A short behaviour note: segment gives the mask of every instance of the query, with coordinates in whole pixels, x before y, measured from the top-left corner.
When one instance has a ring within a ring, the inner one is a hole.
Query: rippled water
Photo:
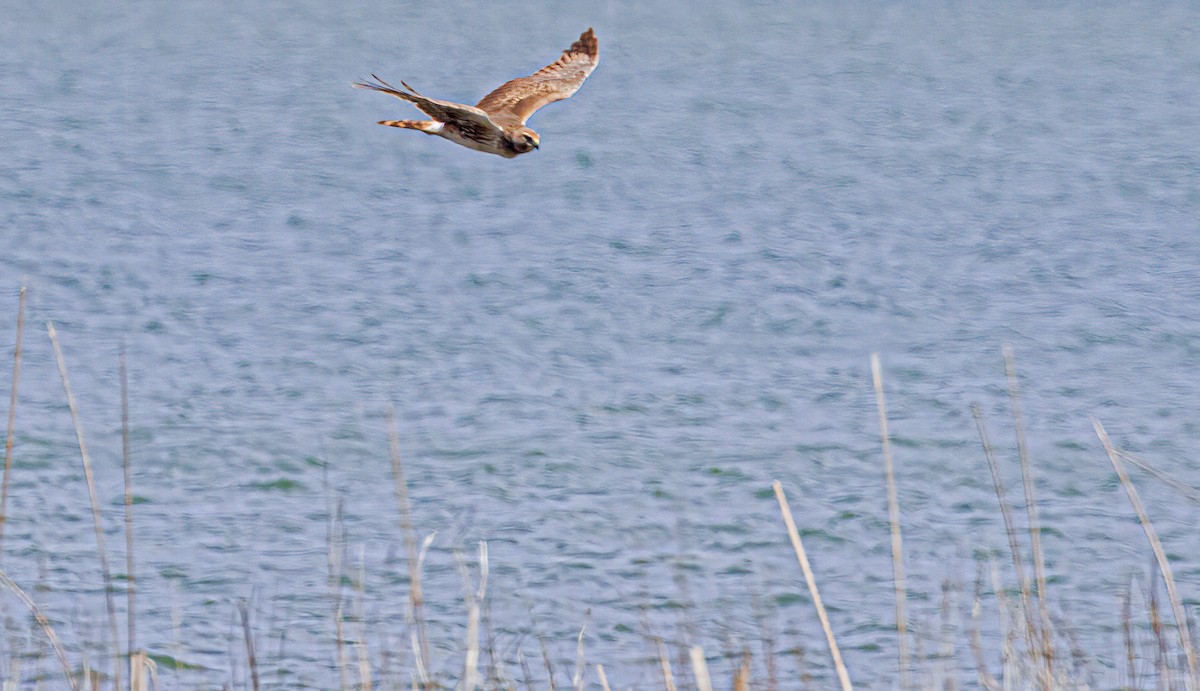
[[[615,684],[655,685],[648,631],[719,654],[749,646],[761,662],[764,625],[786,679],[828,673],[821,640],[769,487],[784,481],[855,681],[885,687],[896,679],[887,514],[868,353],[879,351],[886,375],[916,624],[929,650],[937,646],[942,579],[958,584],[954,618],[963,621],[979,554],[1007,544],[967,405],[983,404],[1011,484],[1017,482],[1000,344],[1013,343],[1020,371],[1054,595],[1105,686],[1120,681],[1119,603],[1131,574],[1144,584],[1149,551],[1090,425],[1096,415],[1120,443],[1180,479],[1198,484],[1200,325],[1200,13],[1189,3],[953,5],[774,3],[439,4],[272,2],[241,8],[185,3],[9,3],[0,27],[0,291],[0,343],[14,343],[17,286],[27,283],[30,299],[3,567],[50,612],[75,660],[98,655],[106,635],[99,572],[76,441],[44,325],[56,322],[96,468],[113,561],[122,564],[118,352],[124,342],[130,365],[141,645],[208,668],[187,673],[188,683],[243,682],[234,615],[236,600],[252,597],[269,684],[331,688],[337,680],[327,560],[330,512],[344,509],[347,572],[365,566],[368,642],[405,668],[405,566],[391,486],[384,409],[394,403],[419,532],[437,531],[425,568],[437,671],[456,675],[466,615],[454,553],[489,541],[491,620],[511,666],[519,648],[539,671],[543,636],[565,684],[583,623],[588,660],[603,663]],[[601,66],[576,96],[535,116],[543,148],[511,162],[373,123],[416,111],[348,84],[373,72],[443,98],[472,102],[502,81],[544,65],[590,24],[601,40]],[[1200,593],[1200,509],[1160,483],[1136,477],[1188,597]],[[41,645],[19,615],[7,624],[17,650]],[[722,680],[733,663],[713,658]],[[962,635],[959,664],[972,668]]]

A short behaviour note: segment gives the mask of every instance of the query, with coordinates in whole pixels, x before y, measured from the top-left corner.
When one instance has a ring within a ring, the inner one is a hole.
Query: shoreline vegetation
[[[980,686],[985,689],[1095,689],[1095,661],[1077,645],[1072,629],[1054,609],[1047,588],[1034,481],[1012,348],[1004,346],[1003,357],[1021,474],[1023,502],[1010,501],[980,407],[970,406],[1007,535],[1011,569],[979,560],[964,631],[952,630],[951,583],[944,584],[941,607],[943,640],[930,640],[910,629],[900,501],[891,446],[882,366],[876,353],[871,358],[889,522],[895,604],[895,668],[883,675],[899,690]],[[456,673],[446,674],[433,668],[421,583],[422,567],[434,536],[420,537],[415,531],[394,411],[388,406],[386,420],[399,532],[404,543],[408,582],[407,640],[392,648],[378,643],[373,657],[365,627],[363,558],[360,551],[357,576],[347,570],[340,505],[331,517],[327,542],[332,639],[330,658],[337,671],[338,689],[456,689],[611,688],[603,661],[589,661],[584,644],[587,620],[580,624],[573,670],[556,670],[545,639],[537,635],[539,663],[532,663],[518,647],[514,660],[499,653],[488,604],[488,545],[481,541],[475,566],[460,552],[456,563],[462,580],[466,626]],[[106,640],[83,642],[105,650],[101,666],[92,666],[86,654],[64,645],[45,609],[0,567],[1,589],[28,610],[41,641],[37,654],[22,653],[12,642],[0,689],[69,687],[74,690],[200,688],[178,649],[174,656],[141,648],[137,637],[136,574],[127,374],[123,347],[119,362],[124,501],[125,574],[112,573],[88,447],[55,326],[46,325],[70,414],[86,481],[105,598]],[[1200,689],[1193,623],[1183,604],[1168,558],[1125,466],[1132,464],[1198,502],[1198,492],[1113,445],[1101,421],[1093,420],[1094,430],[1144,532],[1153,558],[1151,579],[1143,596],[1149,622],[1134,617],[1132,582],[1123,596],[1121,620],[1125,669],[1117,671],[1121,688]],[[747,648],[713,657],[698,645],[676,644],[650,633],[644,634],[656,689],[791,689],[795,682],[781,682],[775,643],[766,632],[757,657]],[[818,680],[801,673],[801,687],[851,689],[856,672],[842,658],[836,633],[819,592],[820,574],[810,561],[782,483],[772,483],[785,534],[796,556],[796,591],[809,599],[824,634],[824,642],[805,642],[828,657],[831,674]],[[288,688],[288,682],[272,682],[260,663],[252,608],[245,598],[236,603],[235,619],[241,638],[231,643],[227,689]],[[25,324],[26,288],[20,289],[0,497],[0,553],[2,557]],[[993,596],[1001,624],[1000,650],[984,650],[980,625],[984,596]],[[125,639],[122,644],[115,597],[123,591],[126,597]],[[969,648],[974,670],[957,669],[955,647]],[[41,669],[47,645],[58,671]],[[1021,530],[1014,506],[1026,509]],[[544,675],[534,681],[533,666],[543,666]],[[358,592],[348,597],[347,583]]]

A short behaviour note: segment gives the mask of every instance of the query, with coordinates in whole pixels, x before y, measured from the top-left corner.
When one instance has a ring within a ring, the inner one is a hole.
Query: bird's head
[[[524,127],[520,127],[513,130],[509,135],[511,146],[516,153],[525,153],[540,147],[540,138],[538,134],[529,128]]]

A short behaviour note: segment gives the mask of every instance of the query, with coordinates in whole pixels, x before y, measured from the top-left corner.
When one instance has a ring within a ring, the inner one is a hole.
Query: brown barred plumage
[[[357,82],[353,86],[382,92],[410,102],[433,119],[424,121],[400,120],[379,121],[381,125],[417,130],[442,137],[476,150],[511,158],[539,147],[540,139],[537,133],[525,126],[525,121],[542,106],[572,96],[598,64],[598,42],[591,27],[554,62],[531,75],[507,82],[486,96],[475,107],[424,97],[402,81],[403,90],[395,88],[372,74],[375,81]]]

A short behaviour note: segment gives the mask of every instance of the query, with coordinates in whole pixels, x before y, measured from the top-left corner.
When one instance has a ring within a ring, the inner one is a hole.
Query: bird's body
[[[529,76],[511,80],[484,97],[475,107],[426,97],[402,82],[403,89],[397,89],[375,76],[375,82],[358,82],[354,86],[386,93],[410,102],[432,119],[428,120],[383,120],[378,124],[419,131],[441,137],[475,150],[511,158],[540,147],[540,137],[524,123],[543,105],[567,98],[576,92],[598,63],[598,43],[590,27],[558,60]]]

